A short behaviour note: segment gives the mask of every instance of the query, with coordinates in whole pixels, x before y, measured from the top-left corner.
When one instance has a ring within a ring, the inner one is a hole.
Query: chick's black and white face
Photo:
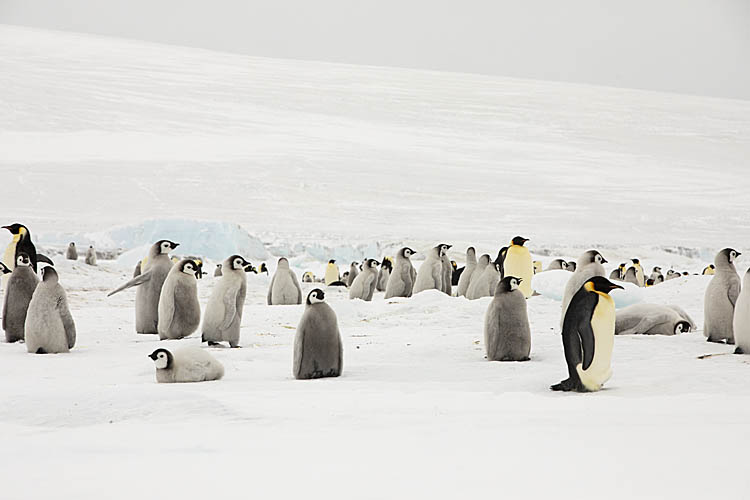
[[[728,257],[729,263],[734,263],[737,258],[740,254],[736,251],[735,250],[731,250]]]
[[[159,350],[152,354],[152,358],[154,362],[157,369],[166,369],[169,364],[169,358],[165,350]]]
[[[186,262],[185,262],[182,268],[182,272],[186,274],[193,275],[195,275],[196,271],[196,265],[192,262],[194,261],[188,261]]]
[[[518,289],[521,281],[522,281],[522,279],[513,277],[510,281],[510,290],[513,291]]]
[[[233,259],[232,264],[232,268],[236,270],[244,270],[245,263],[244,259],[238,257],[238,258]]]
[[[320,303],[324,301],[325,296],[323,291],[319,289],[315,289],[310,293],[309,298],[309,302],[312,304]]]
[[[440,246],[440,252],[439,252],[441,257],[445,255],[450,247],[451,246],[447,245],[444,244]]]
[[[406,248],[403,253],[405,257],[410,257],[414,253],[411,249],[407,248]]]
[[[561,268],[564,270],[567,270],[568,269],[568,265],[566,261],[565,263],[564,260],[561,264]]]
[[[17,257],[16,262],[16,266],[18,267],[25,266],[29,266],[30,264],[30,260],[27,254],[22,254]]]
[[[163,254],[168,254],[172,249],[172,245],[171,243],[167,241],[163,241],[160,245],[160,253]]]
[[[601,254],[597,253],[594,258],[594,262],[599,263],[597,264],[602,264],[604,260]]]

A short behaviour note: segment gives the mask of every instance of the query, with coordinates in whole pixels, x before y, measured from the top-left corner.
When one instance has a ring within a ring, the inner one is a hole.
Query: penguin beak
[[[624,287],[615,284],[611,284],[610,289],[610,291],[616,289],[624,289]]]
[[[517,280],[519,284],[523,282],[523,279],[521,278],[517,278]]]
[[[173,250],[174,249],[180,245],[179,243],[174,243],[173,241],[172,246]]]
[[[608,263],[608,261],[602,257],[602,262],[603,264]]]
[[[152,354],[147,355],[147,357],[152,358],[150,359],[155,360],[157,359],[155,354],[152,353]]]

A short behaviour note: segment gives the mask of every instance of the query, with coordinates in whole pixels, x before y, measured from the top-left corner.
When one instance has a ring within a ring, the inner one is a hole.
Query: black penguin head
[[[438,245],[435,248],[437,249],[439,258],[445,255],[446,255],[447,251],[453,246],[448,244],[443,243]]]
[[[71,247],[75,247],[75,243],[73,242],[72,242],[68,245]]]
[[[691,328],[691,326],[689,322],[685,321],[679,321],[675,326],[674,332],[677,336],[678,335],[682,333],[686,333],[690,332]]]
[[[719,252],[716,258],[716,264],[718,265],[724,263],[734,264],[735,260],[742,254],[737,251],[731,248],[725,248]]]
[[[648,280],[647,278],[645,285],[648,287],[653,286],[655,283],[654,279],[650,278]]]
[[[657,266],[653,268],[653,272],[656,273],[661,273],[661,268]]]
[[[2,227],[8,230],[11,234],[16,235],[24,236],[28,234],[28,229],[23,225],[19,223],[14,223],[14,224],[3,226]]]
[[[382,260],[382,269],[385,269],[389,271],[392,271],[392,263],[391,258],[385,256]]]
[[[511,244],[517,246],[524,246],[524,245],[529,239],[520,236],[516,236],[511,240]]]
[[[336,260],[335,262],[335,259],[332,259],[327,262],[330,264],[335,264]]]
[[[4,274],[8,274],[12,272],[6,265],[1,262],[0,263],[0,273]]]
[[[504,293],[512,292],[518,290],[519,286],[523,281],[524,279],[513,276],[505,276],[499,283],[497,287],[497,291]]]
[[[58,275],[56,271],[53,267],[49,266],[44,266],[41,271],[42,277],[42,281],[44,282],[57,283],[59,279]]]
[[[323,302],[325,298],[325,293],[321,289],[317,288],[311,291],[308,295],[306,301],[306,305],[311,305]]]
[[[28,255],[24,252],[19,252],[16,258],[16,267],[26,266],[30,266],[31,265],[31,261]]]
[[[635,258],[631,259],[632,263],[635,264],[640,264],[640,263],[639,259]]]
[[[595,276],[587,281],[584,285],[585,289],[590,292],[596,292],[608,294],[615,289],[623,289],[623,287],[619,285],[613,283],[606,278],[599,276]]]
[[[367,259],[365,263],[366,266],[371,269],[378,268],[376,267],[380,265],[380,263],[374,259]]]
[[[265,263],[262,263],[260,267],[260,272],[266,272],[267,274],[268,270],[267,267]]]
[[[710,264],[708,267],[711,269],[715,269],[715,265],[714,264]]]
[[[231,269],[236,270],[241,270],[249,272],[249,267],[252,267],[250,262],[246,261],[242,256],[235,254],[228,258],[229,263],[231,267]]]
[[[180,272],[195,276],[197,280],[200,272],[202,273],[201,266],[197,264],[194,260],[190,259],[184,259],[177,264],[177,265]]]
[[[408,247],[405,247],[401,249],[400,253],[402,257],[408,258],[413,255],[417,253],[416,251]]]
[[[149,356],[155,363],[157,369],[167,369],[171,368],[173,361],[173,356],[169,350],[162,348],[154,350]]]
[[[176,243],[169,240],[158,240],[155,245],[157,249],[157,254],[168,254],[179,246],[179,243]]]

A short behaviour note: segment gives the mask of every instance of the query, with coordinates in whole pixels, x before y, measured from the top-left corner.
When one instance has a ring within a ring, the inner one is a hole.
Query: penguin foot
[[[222,345],[219,342],[209,341],[207,342],[208,346],[217,346]]]
[[[36,354],[46,354],[46,350],[44,348],[40,347],[39,347],[36,352]]]
[[[230,348],[241,348],[243,347],[238,344],[234,344],[233,346],[230,342]]]
[[[575,383],[571,378],[564,380],[557,384],[551,386],[550,389],[553,391],[560,391],[569,392],[575,390]]]
[[[743,349],[740,347],[736,347],[734,354],[745,354]]]

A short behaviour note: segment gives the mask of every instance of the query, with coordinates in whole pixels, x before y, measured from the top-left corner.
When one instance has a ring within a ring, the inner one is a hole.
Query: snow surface
[[[88,36],[0,26],[0,212],[6,221],[24,221],[40,245],[59,250],[72,235],[141,255],[153,232],[138,240],[137,227],[170,230],[169,219],[182,228],[235,224],[273,268],[277,256],[288,255],[295,271],[323,275],[326,259],[338,255],[343,273],[349,260],[391,254],[403,243],[422,251],[441,240],[455,245],[450,256],[460,261],[467,243],[492,255],[515,234],[527,235],[533,255],[546,264],[555,257],[574,259],[589,246],[599,247],[612,266],[638,256],[645,266],[700,272],[722,245],[748,250],[750,103],[745,102],[469,75],[271,60]],[[77,345],[68,355],[29,356],[22,345],[0,344],[0,498],[246,498],[255,494],[273,498],[397,498],[505,496],[572,498],[740,498],[750,486],[743,467],[750,444],[750,357],[729,355],[733,347],[706,343],[702,335],[704,291],[710,277],[688,276],[640,291],[645,302],[680,304],[699,324],[698,332],[672,337],[616,337],[612,379],[599,394],[557,394],[547,389],[567,373],[558,329],[560,303],[538,295],[527,302],[533,338],[531,362],[493,364],[483,359],[482,328],[489,297],[474,302],[429,291],[409,299],[349,301],[344,290],[327,290],[344,338],[344,375],[336,380],[295,381],[291,373],[293,337],[303,306],[265,306],[269,276],[250,275],[239,350],[211,349],[227,368],[222,381],[180,385],[156,384],[149,353],[158,346],[198,345],[199,338],[163,342],[133,333],[134,291],[105,296],[132,274],[125,262],[101,260],[97,268],[54,258],[79,331]],[[198,284],[204,308],[215,280],[209,276]],[[181,245],[179,254],[198,254],[199,237]]]

